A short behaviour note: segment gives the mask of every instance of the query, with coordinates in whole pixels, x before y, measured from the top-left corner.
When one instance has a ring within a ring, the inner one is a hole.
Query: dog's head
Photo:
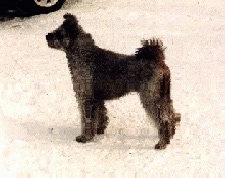
[[[81,26],[78,25],[78,22],[75,16],[71,14],[68,13],[63,16],[64,20],[65,19],[62,25],[52,32],[47,34],[46,37],[47,42],[49,47],[54,48],[60,50],[64,50],[70,47],[72,44],[80,34],[84,33],[81,27]]]

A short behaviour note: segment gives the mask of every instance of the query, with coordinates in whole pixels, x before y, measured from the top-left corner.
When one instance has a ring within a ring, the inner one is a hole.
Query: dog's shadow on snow
[[[92,141],[85,143],[87,144],[76,143],[75,139],[80,133],[80,126],[74,127],[66,127],[50,126],[48,127],[38,123],[24,123],[23,126],[27,129],[27,133],[30,137],[34,137],[39,140],[46,141],[51,141],[51,143],[56,143],[67,144],[71,145],[72,144],[76,145],[78,144],[80,149],[84,145],[84,148],[91,146],[92,147],[100,148],[102,147],[111,149],[112,147],[124,149],[130,149],[128,148],[137,149],[148,149],[153,147],[157,140],[157,134],[152,130],[148,129],[143,132],[139,133],[134,133],[136,132],[131,133],[128,128],[117,128],[113,129],[108,127],[104,135],[96,135]]]

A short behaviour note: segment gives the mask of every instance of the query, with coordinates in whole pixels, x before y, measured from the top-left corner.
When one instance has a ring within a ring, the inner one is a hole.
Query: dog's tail
[[[164,52],[165,48],[163,48],[163,42],[161,40],[152,38],[154,39],[146,40],[141,40],[142,47],[137,49],[135,56],[136,54],[136,59],[144,59],[157,62],[161,62],[165,60]]]

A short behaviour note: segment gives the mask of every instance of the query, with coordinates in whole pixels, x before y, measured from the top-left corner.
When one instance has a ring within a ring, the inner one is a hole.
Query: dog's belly
[[[127,89],[126,84],[120,85],[122,84],[118,85],[110,85],[107,83],[108,84],[99,85],[95,86],[97,87],[94,87],[94,98],[98,100],[110,100],[118,98],[128,93],[129,91]]]
[[[109,100],[116,99],[125,95],[130,92],[135,92],[139,91],[140,86],[137,83],[128,81],[121,78],[122,79],[112,80],[108,80],[105,82],[94,82],[94,89],[93,87],[94,98],[98,100]]]

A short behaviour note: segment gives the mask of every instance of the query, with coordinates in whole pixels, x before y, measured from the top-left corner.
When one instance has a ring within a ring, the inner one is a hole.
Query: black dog
[[[95,46],[94,41],[89,33],[85,33],[82,28],[78,23],[76,17],[70,14],[65,14],[64,17],[65,20],[61,26],[46,36],[49,47],[65,51],[68,61],[68,66],[72,76],[73,86],[76,96],[81,114],[82,128],[81,135],[76,137],[76,141],[84,143],[92,139],[95,134],[103,134],[107,126],[108,122],[107,111],[104,105],[104,101],[118,98],[130,92],[138,92],[144,108],[151,119],[153,119],[159,131],[160,140],[155,146],[156,149],[164,149],[175,133],[175,125],[176,119],[170,96],[170,72],[164,61],[164,51],[161,41],[156,39],[142,41],[142,48],[138,49],[135,55],[128,55],[118,54]]]

